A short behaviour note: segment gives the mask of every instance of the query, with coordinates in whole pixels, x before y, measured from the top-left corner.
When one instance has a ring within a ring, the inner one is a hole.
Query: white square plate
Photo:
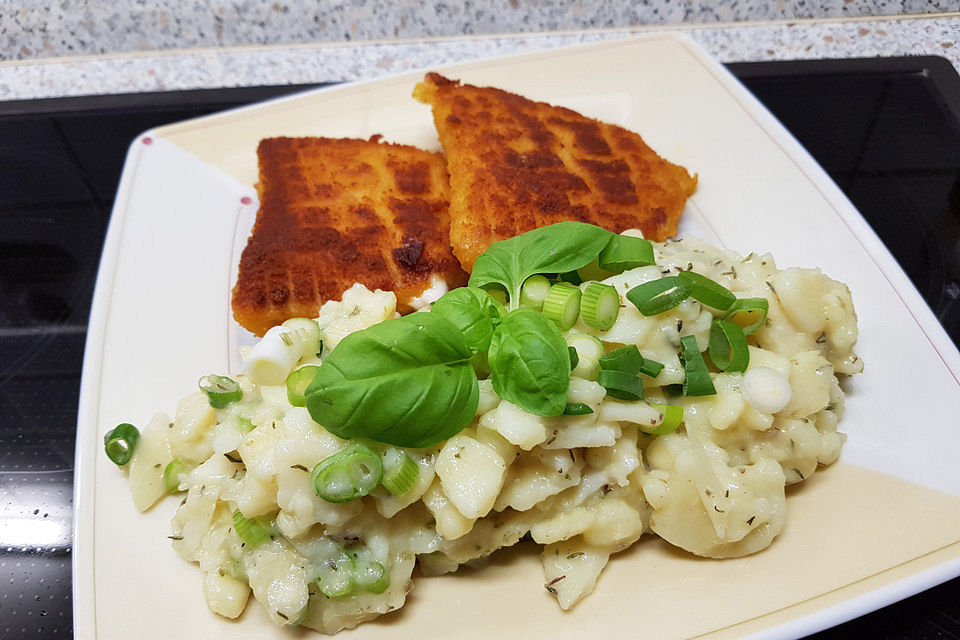
[[[473,84],[497,86],[636,130],[663,156],[699,174],[699,187],[688,203],[684,225],[740,253],[771,251],[780,266],[815,266],[850,285],[860,320],[859,352],[867,368],[847,384],[847,414],[840,427],[850,435],[840,461],[788,493],[788,526],[768,550],[746,558],[715,562],[676,552],[652,535],[612,559],[594,593],[569,613],[562,613],[543,588],[537,551],[530,545],[497,554],[487,569],[419,580],[404,609],[342,635],[349,638],[426,637],[487,638],[492,631],[519,637],[783,638],[801,636],[900,599],[960,573],[960,356],[908,279],[857,212],[813,160],[739,83],[684,36],[660,35],[455,66],[439,71]],[[230,281],[255,208],[256,146],[260,138],[279,135],[369,136],[381,132],[387,140],[439,148],[429,109],[409,97],[420,72],[314,91],[145,132],[130,148],[103,253],[85,355],[77,442],[74,555],[74,615],[77,638],[168,638],[172,633],[197,638],[282,638],[301,634],[272,626],[256,602],[234,623],[208,612],[201,593],[201,572],[181,559],[165,539],[176,500],[166,500],[145,515],[133,509],[123,475],[102,453],[102,434],[118,422],[146,423],[156,409],[170,412],[203,373],[237,370],[236,345],[244,336],[230,316]]]

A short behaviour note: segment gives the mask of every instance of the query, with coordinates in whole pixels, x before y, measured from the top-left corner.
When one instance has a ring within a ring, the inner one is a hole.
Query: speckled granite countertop
[[[254,44],[285,44],[545,32],[656,25],[834,18],[858,19],[869,16],[917,14],[958,9],[957,0],[633,0],[508,0],[220,0],[59,0],[45,3],[34,0],[0,0],[0,60],[114,53],[141,50],[167,50],[188,47],[218,47]]]
[[[0,94],[5,100],[47,97],[197,88],[347,81],[371,78],[426,67],[624,37],[649,32],[657,27],[486,37],[469,36],[429,40],[246,47],[0,62]],[[675,28],[696,40],[705,50],[723,62],[911,55],[937,55],[946,57],[960,70],[960,13],[915,17],[826,20],[733,24]]]

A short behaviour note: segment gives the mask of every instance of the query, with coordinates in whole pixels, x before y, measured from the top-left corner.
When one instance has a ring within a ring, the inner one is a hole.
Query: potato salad
[[[690,238],[660,243],[567,221],[496,243],[477,259],[468,287],[454,288],[420,311],[400,317],[394,293],[354,286],[309,319],[293,319],[273,329],[244,354],[245,370],[201,377],[198,391],[182,400],[172,418],[160,413],[141,430],[124,423],[108,433],[104,443],[110,460],[127,469],[135,503],[143,511],[167,494],[180,499],[169,534],[174,550],[202,570],[202,593],[211,611],[231,619],[241,615],[252,594],[279,626],[304,626],[330,635],[401,607],[416,580],[475,564],[499,549],[529,539],[541,548],[545,591],[565,611],[591,593],[611,556],[651,534],[700,557],[730,558],[758,552],[774,542],[786,519],[785,489],[838,459],[845,437],[838,429],[845,401],[839,380],[863,370],[854,350],[858,327],[849,289],[813,268],[777,268],[770,254],[741,256]]]

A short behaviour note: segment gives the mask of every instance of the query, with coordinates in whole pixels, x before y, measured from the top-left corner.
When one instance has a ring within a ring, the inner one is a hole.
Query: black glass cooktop
[[[270,87],[26,101],[0,103],[0,639],[71,638],[70,529],[77,400],[87,320],[100,251],[128,144],[139,131],[308,87]],[[960,344],[960,97],[960,78],[946,59],[925,58],[733,64],[729,66],[814,155],[865,216],[902,265],[956,342]],[[820,640],[859,637],[882,639],[960,638],[960,578],[908,600],[815,636]]]

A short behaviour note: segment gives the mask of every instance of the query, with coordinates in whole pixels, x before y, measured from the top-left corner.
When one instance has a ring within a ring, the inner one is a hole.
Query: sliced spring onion
[[[108,458],[118,466],[124,466],[129,462],[133,454],[140,436],[138,429],[130,423],[121,423],[105,435],[104,440],[105,452]]]
[[[183,462],[178,459],[174,459],[165,466],[163,473],[163,480],[166,491],[170,493],[175,493],[179,492],[180,479],[180,475],[184,472],[185,468]]]
[[[632,401],[642,399],[644,395],[643,387],[641,379],[635,374],[631,374],[621,371],[602,369],[598,375],[598,383],[606,389],[608,395],[623,400]]]
[[[238,419],[239,427],[240,432],[245,434],[250,432],[257,427],[250,419],[243,416],[238,416],[237,419]]]
[[[342,552],[337,558],[323,562],[319,568],[319,575],[316,581],[319,591],[329,598],[337,598],[352,595],[357,591],[354,583],[355,565],[353,558]]]
[[[626,345],[603,355],[599,360],[599,365],[602,370],[615,371],[623,372],[635,376],[640,372],[644,360],[638,349],[635,345]]]
[[[576,287],[565,283],[557,283],[550,288],[544,301],[542,310],[543,316],[557,324],[562,331],[568,330],[575,324],[580,312],[581,291]]]
[[[307,365],[293,371],[286,379],[286,388],[288,401],[295,407],[306,407],[305,391],[313,381],[321,367],[314,365]]]
[[[597,282],[590,282],[582,292],[581,307],[581,315],[586,325],[603,331],[610,329],[617,319],[620,308],[620,296],[616,289],[612,286]]]
[[[640,368],[640,373],[642,373],[653,378],[657,377],[665,367],[663,363],[643,357],[643,362]]]
[[[576,350],[578,355],[578,363],[571,371],[572,375],[587,379],[595,379],[598,368],[598,363],[599,359],[604,353],[604,347],[602,342],[594,336],[587,334],[575,334],[567,338],[568,345]]]
[[[372,449],[364,445],[355,443],[318,463],[312,471],[312,483],[317,495],[328,502],[337,503],[347,502],[366,495],[380,483],[383,473],[383,465],[379,455]]]
[[[286,333],[281,336],[282,341],[290,346],[298,342],[302,345],[302,357],[307,357],[313,355],[320,356],[323,348],[322,333],[316,320],[302,317],[288,319],[283,322],[281,326],[286,327],[294,331]]]
[[[758,366],[749,368],[744,375],[741,385],[741,393],[744,400],[760,411],[773,414],[783,409],[789,402],[792,395],[792,390],[788,378],[779,372],[767,367]]]
[[[769,306],[769,301],[765,298],[742,298],[736,300],[728,310],[723,319],[734,323],[740,326],[743,330],[744,335],[749,335],[762,326],[766,318]]]
[[[648,240],[630,236],[614,235],[599,255],[598,262],[601,269],[617,274],[633,268],[655,264],[654,254],[652,245]]]
[[[394,495],[401,495],[410,490],[419,478],[419,466],[406,453],[394,447],[388,447],[383,455],[383,474],[381,480],[381,485]]]
[[[313,346],[308,342],[306,329],[287,327],[281,325],[270,328],[245,356],[246,372],[255,383],[262,385],[281,385],[304,355],[311,354]]]
[[[708,306],[723,311],[728,310],[736,300],[736,296],[724,286],[707,277],[692,271],[682,271],[676,276],[687,285],[690,296]]]
[[[576,349],[572,346],[568,346],[568,351],[570,363],[570,368],[572,372],[578,365],[579,363],[579,355]]]
[[[593,413],[593,409],[589,405],[582,403],[567,403],[562,415],[585,415]]]
[[[233,520],[234,528],[241,540],[247,548],[255,548],[268,541],[273,537],[273,530],[269,523],[260,518],[245,518],[239,509],[233,513]]]
[[[369,559],[354,551],[349,551],[347,554],[351,556],[354,563],[353,582],[357,590],[378,594],[382,593],[390,586],[390,581],[389,574],[380,562]]]
[[[229,377],[211,374],[201,377],[198,383],[199,388],[208,396],[210,406],[216,409],[222,409],[232,402],[239,401],[242,397],[242,391],[238,383]]]
[[[654,316],[674,308],[689,296],[689,290],[682,280],[675,276],[668,276],[636,286],[627,292],[626,297],[645,316]]]
[[[733,322],[717,319],[712,322],[709,344],[709,354],[712,362],[719,370],[731,372],[745,371],[749,363],[749,348],[742,328]]]
[[[502,305],[506,305],[508,301],[508,296],[506,290],[502,286],[496,285],[491,285],[490,288],[485,289],[489,295],[497,301]]]
[[[697,396],[714,395],[716,391],[695,337],[693,335],[681,337],[681,360],[685,369],[685,377],[682,390],[684,396]]]
[[[683,420],[684,411],[682,406],[662,404],[651,404],[651,406],[661,412],[663,417],[660,423],[649,427],[642,425],[639,428],[644,432],[653,435],[662,435],[674,432],[679,426]]]
[[[551,285],[549,280],[544,275],[532,275],[523,283],[520,295],[520,306],[531,308],[538,311],[542,309],[545,300]]]

